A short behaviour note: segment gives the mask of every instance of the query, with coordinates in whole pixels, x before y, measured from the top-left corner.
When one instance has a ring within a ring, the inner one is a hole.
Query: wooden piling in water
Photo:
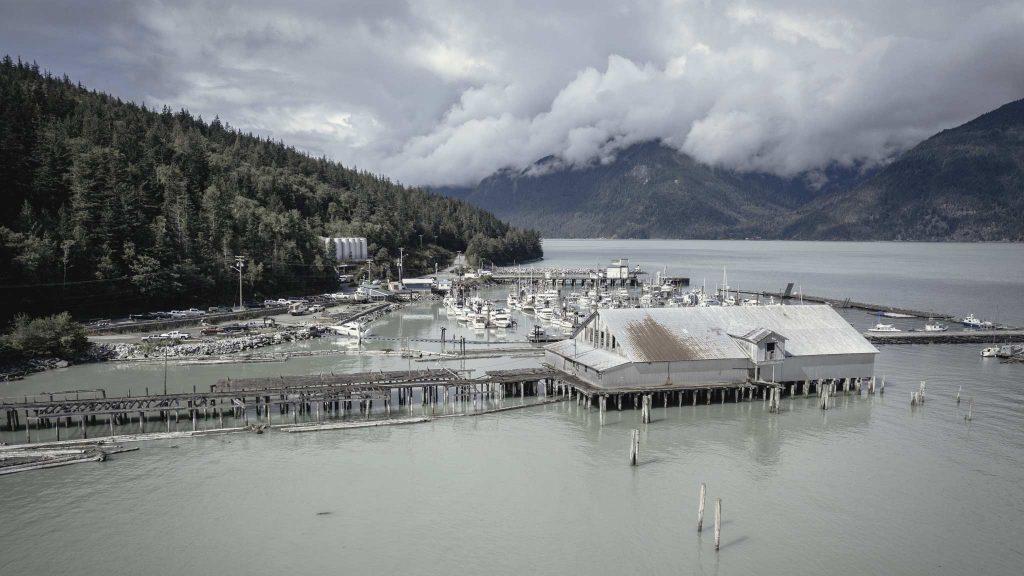
[[[719,550],[720,546],[720,541],[721,513],[721,498],[716,498],[715,501],[715,551]]]
[[[702,482],[700,488],[699,505],[698,512],[697,531],[700,532],[702,531],[702,527],[704,514],[705,504],[706,488],[706,484]]]
[[[639,437],[640,433],[639,429],[633,429],[631,437],[630,454],[630,465],[634,466],[638,465]]]

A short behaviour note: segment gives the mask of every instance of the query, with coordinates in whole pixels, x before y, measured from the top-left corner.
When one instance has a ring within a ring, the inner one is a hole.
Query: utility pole
[[[245,264],[245,257],[240,255],[235,255],[235,264],[231,268],[239,273],[239,302],[238,307],[239,309],[243,308],[243,279],[242,274]]]
[[[398,266],[399,276],[399,284],[403,283],[403,275],[404,253],[404,248],[400,246],[400,257]]]

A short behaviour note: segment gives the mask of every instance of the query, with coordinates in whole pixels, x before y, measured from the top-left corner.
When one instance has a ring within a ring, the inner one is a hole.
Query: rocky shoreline
[[[314,339],[331,332],[317,325],[297,328],[287,328],[271,333],[252,334],[229,338],[207,339],[196,341],[187,341],[172,345],[156,346],[134,343],[98,344],[104,351],[107,359],[114,361],[133,361],[169,358],[174,359],[187,357],[228,355],[279,344]]]
[[[278,327],[272,332],[264,332],[233,337],[220,337],[183,341],[176,344],[158,345],[143,343],[93,343],[84,355],[72,359],[50,358],[36,358],[15,362],[0,367],[0,381],[20,380],[30,374],[47,370],[63,368],[73,365],[107,361],[138,361],[176,359],[226,356],[284,343],[302,341],[333,334],[328,329],[318,325]],[[339,315],[332,320],[338,322],[356,318],[369,323],[401,307],[395,304],[373,310],[368,314],[362,313]]]

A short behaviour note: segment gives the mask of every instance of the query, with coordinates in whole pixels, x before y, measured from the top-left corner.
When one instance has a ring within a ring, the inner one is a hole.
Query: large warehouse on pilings
[[[577,330],[574,337],[546,346],[546,362],[585,388],[587,395],[706,390],[709,398],[713,390],[732,390],[737,400],[754,394],[758,386],[778,386],[791,394],[807,392],[829,382],[848,389],[873,376],[875,356],[879,351],[831,307],[824,305],[773,305],[765,306],[697,307],[641,309],[610,309],[595,311]]]

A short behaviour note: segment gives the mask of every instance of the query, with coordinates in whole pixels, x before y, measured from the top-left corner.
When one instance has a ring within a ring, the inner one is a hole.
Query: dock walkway
[[[863,334],[866,339],[875,344],[999,344],[1024,342],[1024,330],[974,330],[972,331],[919,332],[868,332]]]

